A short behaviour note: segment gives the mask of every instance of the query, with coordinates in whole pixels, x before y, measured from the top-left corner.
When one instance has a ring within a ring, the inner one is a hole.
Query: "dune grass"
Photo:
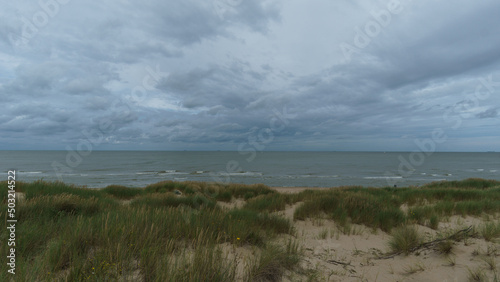
[[[401,225],[405,222],[405,216],[399,208],[399,205],[393,201],[385,194],[375,195],[369,191],[367,193],[356,188],[352,190],[347,189],[343,190],[331,190],[317,195],[317,197],[311,197],[295,210],[294,219],[302,220],[306,218],[319,216],[332,219],[339,223],[340,226],[344,226],[349,223],[363,224],[369,227],[380,228],[385,231],[389,231],[393,227]]]
[[[270,245],[263,249],[260,255],[253,260],[247,267],[247,281],[280,281],[286,270],[293,270],[299,264],[302,259],[302,250],[296,241],[289,240],[284,247],[278,244]]]
[[[285,209],[287,204],[293,204],[294,200],[292,196],[283,194],[275,193],[268,194],[262,194],[258,196],[248,199],[246,204],[244,208],[257,211],[265,211],[270,212],[281,211]]]
[[[482,237],[487,241],[491,241],[495,240],[500,237],[500,222],[495,222],[497,223],[492,222],[488,222],[479,227],[479,232]]]
[[[119,199],[131,199],[133,198],[144,194],[144,189],[132,188],[127,187],[119,185],[109,185],[101,190],[100,192],[104,193]]]
[[[226,200],[241,197],[250,192],[257,196],[276,193],[267,187],[234,185],[225,190],[223,186],[201,183],[183,183],[167,182],[149,186],[144,189],[127,188],[122,186],[109,186],[103,189],[90,189],[57,182],[38,181],[31,183],[18,182],[17,192],[24,192],[27,198],[17,203],[17,265],[16,278],[25,281],[39,280],[46,281],[61,280],[76,281],[89,280],[96,281],[117,280],[170,281],[199,281],[203,278],[213,281],[234,281],[236,263],[226,258],[219,245],[225,242],[235,246],[252,245],[265,248],[267,242],[280,234],[293,234],[292,222],[267,212],[247,209],[228,210],[216,205],[221,193]],[[0,281],[8,281],[7,266],[3,263],[0,267]],[[2,196],[0,216],[5,216],[7,194]],[[0,239],[5,240],[8,235],[5,229],[0,232]],[[7,245],[1,244],[0,251],[7,254]],[[231,194],[241,186],[245,191]],[[174,194],[175,189],[181,191],[182,195]],[[125,205],[122,200],[132,200]]]
[[[24,193],[26,199],[34,198],[40,196],[58,195],[63,193],[75,195],[85,198],[92,198],[90,197],[98,198],[104,196],[99,190],[93,189],[89,189],[72,185],[57,181],[55,182],[48,182],[39,180],[29,183],[22,182],[16,181],[16,191]]]
[[[500,181],[494,180],[490,180],[478,178],[470,178],[465,180],[457,181],[442,181],[429,183],[424,187],[431,188],[461,188],[482,189],[494,187],[498,187],[500,185]]]
[[[439,182],[431,183],[419,188],[395,188],[391,187],[381,188],[346,187],[324,191],[306,191],[298,195],[305,202],[295,210],[294,219],[301,220],[308,218],[326,218],[333,219],[342,226],[351,223],[361,224],[388,232],[393,228],[410,223],[416,223],[436,229],[443,216],[460,215],[480,216],[482,214],[494,214],[500,212],[500,181],[477,179],[467,179],[462,181]],[[402,204],[408,206],[408,212],[404,213],[401,209]]]
[[[500,212],[500,186],[498,181],[472,179],[461,182],[434,183],[418,188],[381,188],[345,187],[320,191],[308,190],[295,194],[280,194],[264,185],[251,185],[164,181],[141,188],[130,188],[112,185],[102,189],[92,189],[56,182],[37,181],[30,183],[16,182],[16,190],[25,194],[25,200],[18,200],[16,210],[17,262],[16,279],[23,281],[112,281],[119,280],[142,281],[198,281],[206,278],[212,281],[234,281],[238,262],[230,258],[222,246],[242,247],[247,246],[257,249],[256,255],[249,260],[243,280],[252,281],[278,281],[297,266],[303,256],[298,242],[290,241],[281,247],[274,243],[286,234],[295,236],[294,222],[275,213],[294,203],[302,202],[294,212],[294,220],[330,218],[342,227],[347,228],[353,224],[360,224],[374,229],[379,228],[391,234],[391,249],[406,252],[421,239],[409,225],[420,224],[437,229],[444,216],[457,215],[481,216]],[[495,241],[500,237],[499,224],[494,222],[478,227],[479,234],[488,241]],[[0,217],[5,218],[7,209],[7,182],[0,182]],[[235,199],[246,200],[241,208],[230,209],[222,207],[218,202],[230,202]],[[9,281],[6,264],[0,264],[0,281]],[[9,232],[4,227],[0,232],[0,240],[5,243]],[[0,244],[0,252],[7,253],[7,244]],[[449,246],[443,245],[443,253]]]
[[[411,226],[405,226],[394,229],[391,234],[392,237],[389,242],[389,246],[394,253],[400,252],[404,252],[405,254],[409,253],[411,249],[419,245],[422,241],[421,235],[420,235],[415,227]]]

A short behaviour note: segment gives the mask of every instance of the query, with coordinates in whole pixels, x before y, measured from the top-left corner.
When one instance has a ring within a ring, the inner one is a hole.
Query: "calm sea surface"
[[[500,180],[500,153],[435,153],[428,155],[423,153],[387,152],[261,152],[253,156],[249,154],[243,155],[238,152],[163,152],[141,151],[94,151],[85,157],[63,151],[0,151],[0,170],[4,175],[0,179],[6,180],[8,169],[17,169],[17,181],[51,180],[61,180],[65,182],[97,188],[113,184],[138,187],[165,180],[186,181],[184,180],[219,182],[229,182],[249,184],[262,183],[271,186],[300,187],[327,187],[347,185],[357,185],[381,187],[395,185],[399,186],[418,185],[441,180],[459,180],[472,177]]]

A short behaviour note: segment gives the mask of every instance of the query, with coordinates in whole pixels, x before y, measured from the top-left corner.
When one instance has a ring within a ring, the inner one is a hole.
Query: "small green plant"
[[[490,223],[485,223],[484,225],[480,227],[479,231],[482,237],[487,241],[491,241],[499,237],[500,237],[500,222],[495,224],[496,223],[488,222]]]
[[[447,266],[451,266],[452,267],[456,265],[456,257],[451,255],[447,255],[446,258],[446,262],[447,260],[448,264]]]
[[[474,270],[468,269],[469,274],[468,276],[468,280],[471,282],[483,282],[488,281],[486,276],[481,268],[477,268]]]
[[[407,275],[416,274],[414,273],[420,272],[425,270],[425,265],[421,262],[419,262],[413,265],[409,265],[403,268],[403,269]]]
[[[429,220],[429,227],[432,229],[437,230],[439,223],[439,219],[437,215],[432,215]]]
[[[496,271],[497,267],[496,265],[496,261],[494,256],[485,256],[481,258],[488,266],[489,269],[493,271]]]
[[[389,241],[389,246],[394,253],[402,252],[408,255],[412,249],[418,246],[421,242],[421,237],[416,228],[411,226],[403,226],[393,230],[391,239]]]
[[[320,239],[326,239],[328,236],[329,230],[325,228],[323,229],[319,232],[318,237]]]

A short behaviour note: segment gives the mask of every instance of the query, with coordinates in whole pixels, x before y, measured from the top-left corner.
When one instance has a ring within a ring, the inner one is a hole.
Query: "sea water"
[[[386,152],[259,152],[255,154],[222,151],[212,152],[184,151],[180,152],[158,151],[93,151],[86,155],[79,155],[75,152],[59,151],[0,151],[0,170],[4,175],[1,179],[7,180],[7,171],[14,168],[17,172],[17,180],[30,182],[41,179],[49,181],[59,180],[68,183],[98,188],[113,184],[131,187],[141,187],[164,180],[187,181],[201,181],[250,184],[263,183],[270,186],[291,187],[328,187],[352,185],[371,186],[375,187],[420,185],[434,181],[449,180],[460,180],[472,177],[500,180],[500,153],[491,152],[479,153],[462,153],[440,152],[430,153]]]

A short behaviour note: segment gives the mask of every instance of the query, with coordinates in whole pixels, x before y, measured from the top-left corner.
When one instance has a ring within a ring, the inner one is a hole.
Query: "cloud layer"
[[[114,0],[101,3],[64,0],[47,0],[38,2],[22,1],[6,4],[0,14],[5,21],[0,22],[0,97],[3,101],[0,116],[0,149],[63,149],[76,146],[91,131],[103,137],[95,144],[97,149],[168,150],[236,150],[246,143],[263,150],[416,150],[415,141],[430,138],[436,127],[444,130],[448,141],[438,146],[440,151],[474,151],[499,150],[500,39],[496,31],[500,23],[500,4],[495,1],[472,2],[460,0],[451,9],[448,2],[403,0],[350,2],[338,1],[221,0],[149,1],[140,4],[127,0]],[[289,117],[278,126],[276,122],[283,113]]]

